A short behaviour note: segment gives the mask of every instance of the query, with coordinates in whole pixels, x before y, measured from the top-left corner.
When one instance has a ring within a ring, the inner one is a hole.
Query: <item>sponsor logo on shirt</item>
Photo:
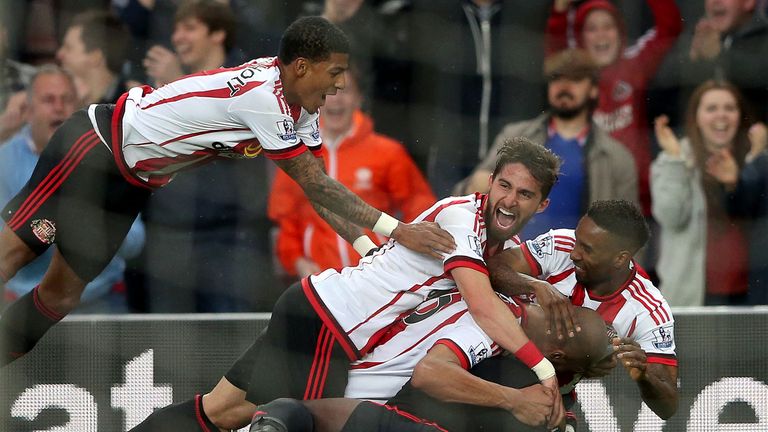
[[[51,245],[55,241],[56,227],[54,222],[50,220],[46,219],[36,219],[31,222],[30,226],[34,235],[35,235],[38,240],[45,244]]]
[[[318,141],[320,140],[319,122],[319,118],[315,120],[315,121],[312,125],[312,131],[310,135],[313,140]]]
[[[554,239],[550,236],[545,236],[547,237],[539,238],[534,240],[529,243],[530,247],[530,251],[538,258],[544,258],[545,255],[553,255],[554,247]]]
[[[673,342],[673,329],[671,325],[667,325],[658,328],[653,331],[654,340],[653,344],[656,348],[661,349],[667,349],[671,347]]]
[[[480,240],[477,236],[469,235],[468,237],[468,241],[470,249],[474,251],[479,257],[483,256],[482,246]]]
[[[276,123],[278,130],[277,136],[281,139],[288,142],[292,142],[296,140],[297,136],[295,131],[293,122],[286,119],[283,120]]]

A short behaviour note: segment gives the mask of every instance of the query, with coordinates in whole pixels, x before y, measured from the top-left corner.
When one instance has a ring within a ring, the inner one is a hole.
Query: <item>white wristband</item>
[[[362,235],[355,240],[352,245],[354,249],[358,252],[361,257],[365,257],[371,250],[376,248],[378,246],[366,235]]]
[[[537,364],[531,368],[536,374],[540,381],[543,381],[554,376],[555,376],[556,372],[552,364],[545,358]]]
[[[392,232],[398,227],[399,221],[395,218],[389,215],[384,212],[382,212],[379,218],[373,228],[373,232],[387,237],[391,237]]]

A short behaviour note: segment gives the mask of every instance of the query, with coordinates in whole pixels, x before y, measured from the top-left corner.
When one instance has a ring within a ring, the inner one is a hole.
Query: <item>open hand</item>
[[[456,246],[453,237],[446,231],[439,227],[438,223],[421,221],[421,222],[407,224],[400,222],[392,233],[391,237],[407,248],[420,253],[431,256],[437,259],[442,259],[444,254],[452,253]]]
[[[535,283],[534,290],[536,297],[536,301],[545,311],[549,319],[548,334],[556,332],[558,339],[562,339],[566,333],[571,337],[575,336],[575,332],[581,331],[581,327],[576,317],[569,298],[563,295],[554,287],[550,284],[542,281]]]
[[[738,181],[739,171],[738,164],[729,150],[725,148],[721,148],[712,153],[707,159],[705,163],[706,172],[711,175],[728,189],[734,189]]]
[[[672,129],[668,126],[669,118],[665,115],[661,115],[654,120],[654,127],[656,138],[662,150],[671,156],[678,157],[680,154],[680,144]]]
[[[147,75],[155,80],[155,86],[159,87],[177,79],[184,75],[179,59],[174,52],[160,45],[155,45],[148,50],[143,62]]]
[[[699,21],[696,25],[691,43],[691,47],[689,53],[690,60],[709,60],[713,59],[719,55],[722,48],[720,32],[706,18]]]

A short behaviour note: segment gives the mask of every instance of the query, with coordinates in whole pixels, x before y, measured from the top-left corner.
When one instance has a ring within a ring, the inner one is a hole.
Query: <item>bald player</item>
[[[299,403],[293,400],[283,399],[260,406],[251,428],[251,432],[306,431],[356,431],[363,430],[392,431],[457,431],[475,429],[528,431],[548,429],[549,406],[529,391],[538,384],[535,374],[527,371],[525,365],[511,356],[498,356],[479,362],[468,371],[467,364],[475,359],[466,359],[459,345],[475,343],[476,351],[486,349],[482,340],[467,340],[468,329],[459,321],[439,335],[436,342],[427,342],[428,352],[416,365],[412,377],[386,405],[350,399],[324,399]],[[512,309],[517,310],[522,326],[530,338],[555,367],[561,377],[582,374],[610,352],[609,341],[603,319],[596,313],[586,308],[573,308],[573,313],[579,320],[583,330],[572,338],[560,338],[545,329],[548,318],[541,307],[505,298]],[[396,365],[402,362],[397,356],[384,363],[391,371],[393,384],[397,383],[397,374],[403,372]],[[449,305],[427,319],[433,321],[435,316],[455,314]],[[379,369],[377,376],[386,375],[385,371]]]

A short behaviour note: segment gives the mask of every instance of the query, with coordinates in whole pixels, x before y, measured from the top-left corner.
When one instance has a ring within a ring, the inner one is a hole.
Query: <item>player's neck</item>
[[[601,297],[608,296],[622,289],[625,285],[632,272],[632,268],[628,268],[616,272],[608,279],[604,281],[586,286],[590,293],[594,294]]]

